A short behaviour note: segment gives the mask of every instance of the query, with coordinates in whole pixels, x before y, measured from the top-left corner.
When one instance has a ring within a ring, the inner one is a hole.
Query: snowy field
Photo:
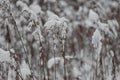
[[[0,80],[120,80],[120,22],[120,0],[0,0]]]

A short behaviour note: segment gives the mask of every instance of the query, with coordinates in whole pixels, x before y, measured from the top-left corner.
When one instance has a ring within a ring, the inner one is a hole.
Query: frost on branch
[[[53,34],[57,34],[61,36],[59,37],[65,37],[68,24],[67,26],[67,24],[68,20],[65,18],[64,17],[60,18],[55,14],[49,11],[47,12],[48,16],[48,20],[45,24],[44,27],[45,25],[45,29],[48,33]]]
[[[43,35],[41,34],[41,30],[39,25],[36,25],[37,29],[36,27],[35,31],[33,31],[32,35],[36,37],[39,42],[40,39],[41,42],[44,41]]]
[[[30,5],[30,7],[25,3],[21,1],[17,1],[16,5],[21,8],[23,16],[26,17],[26,16],[30,17],[30,19],[35,21],[36,22],[37,22],[37,18],[38,18],[37,14],[42,14],[44,12],[42,12],[40,7],[37,3],[35,4]],[[25,15],[25,14],[29,14],[30,15]],[[37,12],[36,10],[37,8]]]
[[[120,10],[120,0],[0,0],[0,46],[3,50],[0,49],[0,63],[2,63],[0,66],[0,80],[21,80],[21,76],[25,80],[32,80],[29,78],[37,78],[33,80],[64,80],[79,80],[114,80],[112,76],[115,76],[116,80],[120,80],[119,76],[120,72],[117,68],[119,68],[119,46],[120,40],[119,42],[120,31],[119,26],[120,22],[120,18],[119,14]],[[12,51],[4,51],[9,48],[14,48],[16,52]],[[90,47],[92,43],[94,48]],[[8,43],[8,39],[12,40]],[[69,25],[67,24],[69,19]],[[12,54],[12,52],[15,53],[16,54]],[[98,75],[95,74],[98,73]]]
[[[114,38],[117,38],[118,36],[117,31],[119,28],[119,26],[116,20],[108,20],[109,29],[110,29],[112,33]]]
[[[67,19],[63,17],[61,18],[59,17],[55,14],[53,12],[47,11],[48,20],[44,25],[45,29],[44,33],[45,32],[47,39],[50,39],[48,41],[50,45],[50,46],[54,46],[51,48],[51,53],[53,53],[52,48],[55,50],[55,54],[56,52],[57,54],[56,50],[57,51],[59,52],[60,51],[62,47],[61,48],[62,44],[61,46],[61,40],[63,44],[65,41],[63,39],[67,38],[66,37],[67,30],[68,26],[68,22],[67,24],[68,20]]]
[[[115,20],[108,20],[107,23],[103,23],[99,21],[97,22],[98,26],[99,29],[105,33],[106,36],[107,34],[110,38],[114,39],[112,38],[117,38],[118,36],[117,30],[119,29],[119,26],[117,21]]]

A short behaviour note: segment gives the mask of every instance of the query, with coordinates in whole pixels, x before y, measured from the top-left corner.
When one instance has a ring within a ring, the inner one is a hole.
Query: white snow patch
[[[10,62],[11,60],[9,51],[6,51],[0,48],[0,62]]]
[[[97,29],[96,29],[92,37],[92,43],[96,49],[96,46],[97,48],[102,39],[102,37],[99,30]]]
[[[16,74],[15,70],[14,70],[9,67],[8,76],[8,80],[15,80]]]
[[[25,78],[29,75],[31,75],[31,72],[29,68],[28,64],[26,64],[26,63],[23,59],[23,61],[20,67],[21,72],[23,79],[27,79]]]
[[[54,64],[57,64],[61,62],[65,62],[64,61],[61,57],[57,57],[49,59],[48,63],[48,67],[49,69],[53,67]]]
[[[56,58],[51,58],[48,60],[48,64],[47,65],[49,69],[53,67],[53,65],[58,64],[60,64],[62,67],[64,63],[64,61],[63,57],[54,57]],[[72,56],[65,56],[65,57],[67,60],[75,58]]]
[[[73,71],[72,69],[73,73],[73,75],[75,78],[81,76],[81,72],[77,69],[79,68],[73,67]]]
[[[54,13],[48,10],[47,12],[48,20],[48,21],[52,19],[59,19],[59,17]]]
[[[34,11],[36,14],[41,13],[43,13],[40,6],[37,4],[32,4],[31,6],[30,4],[30,9]]]
[[[99,17],[97,13],[91,9],[90,8],[89,15],[89,20],[93,21],[94,22],[99,20]]]
[[[96,51],[99,56],[100,53],[102,48],[102,44],[101,39],[102,41],[102,35],[101,35],[99,30],[97,29],[96,29],[92,37],[92,43],[94,48],[96,48]]]

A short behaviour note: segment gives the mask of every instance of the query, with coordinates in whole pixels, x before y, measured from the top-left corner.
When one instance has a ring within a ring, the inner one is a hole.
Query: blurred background
[[[120,0],[0,0],[0,48],[5,51],[0,50],[0,55],[8,51],[9,56],[11,61],[3,60],[0,56],[0,80],[120,80],[120,22]]]

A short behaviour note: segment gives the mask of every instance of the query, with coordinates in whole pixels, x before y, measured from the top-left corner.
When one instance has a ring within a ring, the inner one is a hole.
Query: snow
[[[30,9],[36,13],[36,14],[41,13],[43,13],[40,6],[37,4],[32,4],[31,6],[30,4]]]
[[[53,31],[53,33],[52,36],[54,34],[61,33],[61,35],[60,36],[64,38],[66,37],[66,32],[68,25],[67,26],[68,20],[66,18],[62,17],[60,18],[55,14],[49,11],[47,11],[48,19],[48,21],[44,24],[46,32],[50,32],[49,31],[52,33]],[[55,33],[54,32],[55,30],[57,32]]]
[[[28,5],[21,1],[17,1],[17,3],[16,4],[17,6],[20,6],[22,8],[22,12],[27,11],[28,13],[30,13],[30,19],[37,21],[37,16],[36,13],[38,13],[40,11],[41,12],[41,10],[40,7],[38,6],[37,5],[35,6],[34,7],[31,5],[31,7],[29,8],[27,5]],[[34,10],[36,7],[38,10],[36,11]],[[31,9],[30,8],[31,8]],[[24,15],[23,16],[24,16]]]
[[[64,63],[64,61],[63,57],[56,57],[54,58],[50,58],[48,61],[47,65],[49,69],[53,67],[53,65],[57,64],[61,64],[62,67]],[[65,59],[69,60],[75,58],[72,56],[65,56]]]
[[[11,60],[9,51],[6,51],[0,48],[0,62],[10,62]]]
[[[11,69],[9,66],[8,76],[8,80],[15,80],[16,74],[17,73],[13,70],[15,69]]]
[[[28,6],[23,2],[21,1],[17,1],[16,6],[20,6],[23,10],[28,10]]]
[[[25,61],[26,60],[23,60],[21,65],[20,68],[21,73],[24,80],[26,80],[26,77],[29,75],[31,75],[31,73],[30,69],[28,65]]]
[[[57,22],[58,25],[60,23],[56,20],[51,20],[49,21],[47,23],[46,22],[44,26],[45,26],[47,30],[50,30],[51,28],[51,30],[55,28],[52,26],[55,26]]]
[[[50,11],[47,11],[48,19],[48,20],[44,25],[46,28],[46,30],[53,30],[55,27],[59,27],[60,23],[61,25],[60,18],[58,16]]]
[[[41,42],[45,40],[44,39],[41,33],[41,30],[39,25],[37,25],[37,29],[36,27],[35,31],[33,31],[32,35],[35,36],[37,35],[38,42],[39,41],[39,37]]]
[[[113,20],[108,20],[108,24],[110,29],[111,29],[114,36],[116,39],[118,36],[117,31],[116,30],[118,26],[117,22],[116,22]]]
[[[3,74],[3,76],[0,76],[0,80],[4,80],[6,78],[9,80],[16,80],[16,74],[17,76],[16,68],[18,72],[23,78],[23,80],[27,80],[28,78],[32,76],[37,79],[33,80],[45,80],[49,80],[47,79],[54,80],[64,80],[64,64],[63,51],[65,52],[65,56],[66,64],[65,63],[67,80],[91,80],[95,80],[99,79],[103,76],[107,80],[113,80],[113,74],[114,66],[118,69],[115,74],[116,80],[120,80],[119,73],[120,75],[119,65],[113,65],[113,59],[119,52],[119,43],[120,43],[119,39],[120,27],[119,25],[120,21],[119,17],[120,0],[62,0],[6,0],[0,0],[0,60],[1,66],[0,64],[1,69],[0,74]],[[118,62],[120,56],[116,56],[115,62]],[[29,58],[28,59],[30,66],[26,63],[25,58]],[[102,56],[102,69],[100,66],[101,63],[100,60]],[[24,49],[27,50],[27,54],[25,54]],[[22,39],[23,44],[22,46],[20,36]],[[49,70],[49,77],[47,73],[48,68]],[[18,28],[19,32],[16,30],[16,26]],[[100,70],[102,70],[103,74],[102,76]],[[98,72],[98,76],[94,75]],[[9,48],[14,48],[12,49],[8,51]],[[101,52],[104,55],[100,55]],[[43,64],[45,60],[45,66]],[[54,71],[54,67],[57,69]],[[9,37],[10,41],[8,42]],[[15,25],[14,20],[16,23]],[[12,14],[12,18],[11,15],[9,15]],[[56,79],[55,78],[56,75]]]
[[[48,2],[54,3],[57,1],[55,0],[45,0],[44,2],[50,1]]]
[[[86,19],[84,23],[85,27],[90,28],[88,27],[92,27],[97,28],[98,26],[97,25],[100,21],[99,22],[99,17],[97,13],[91,9],[90,8],[88,18]]]
[[[112,57],[114,57],[114,53],[111,49],[110,52],[110,53]]]
[[[98,24],[98,26],[101,30],[106,32],[107,34],[109,32],[108,25],[107,23],[103,23],[99,21]]]
[[[49,69],[53,67],[54,64],[58,64],[60,62],[64,62],[64,60],[60,57],[54,57],[56,58],[52,58],[48,60],[48,64],[47,64]]]
[[[94,28],[95,26],[92,21],[88,20],[85,20],[85,27],[89,28],[89,27],[93,26]]]
[[[98,22],[98,27],[101,31],[105,32],[105,34],[112,38],[117,38],[118,37],[117,30],[118,28],[119,30],[118,24],[116,20],[108,20],[107,23],[103,23],[99,21]]]
[[[80,76],[81,76],[81,72],[77,69],[79,68],[73,67],[73,76],[76,78]]]
[[[15,53],[15,51],[13,48],[11,49],[10,50],[11,53]]]
[[[99,19],[99,17],[97,13],[91,9],[90,8],[89,14],[88,18],[89,17],[88,19],[94,22],[98,21]]]
[[[64,57],[69,60],[75,58],[75,57],[67,55],[67,56]]]
[[[48,20],[48,21],[51,20],[55,19],[56,20],[60,18],[54,13],[48,10],[47,12]]]
[[[84,64],[84,68],[86,71],[90,71],[90,70],[92,66],[90,64],[92,63],[86,63]]]
[[[95,55],[99,55],[100,53],[102,48],[102,44],[101,39],[102,41],[102,35],[101,35],[99,30],[97,28],[93,34],[92,38],[92,42],[93,46],[96,50],[96,52],[97,54]],[[97,58],[99,57],[97,56],[96,56]]]
[[[101,44],[102,37],[99,30],[97,28],[93,34],[92,39],[92,43],[96,49],[99,45],[100,42]]]

